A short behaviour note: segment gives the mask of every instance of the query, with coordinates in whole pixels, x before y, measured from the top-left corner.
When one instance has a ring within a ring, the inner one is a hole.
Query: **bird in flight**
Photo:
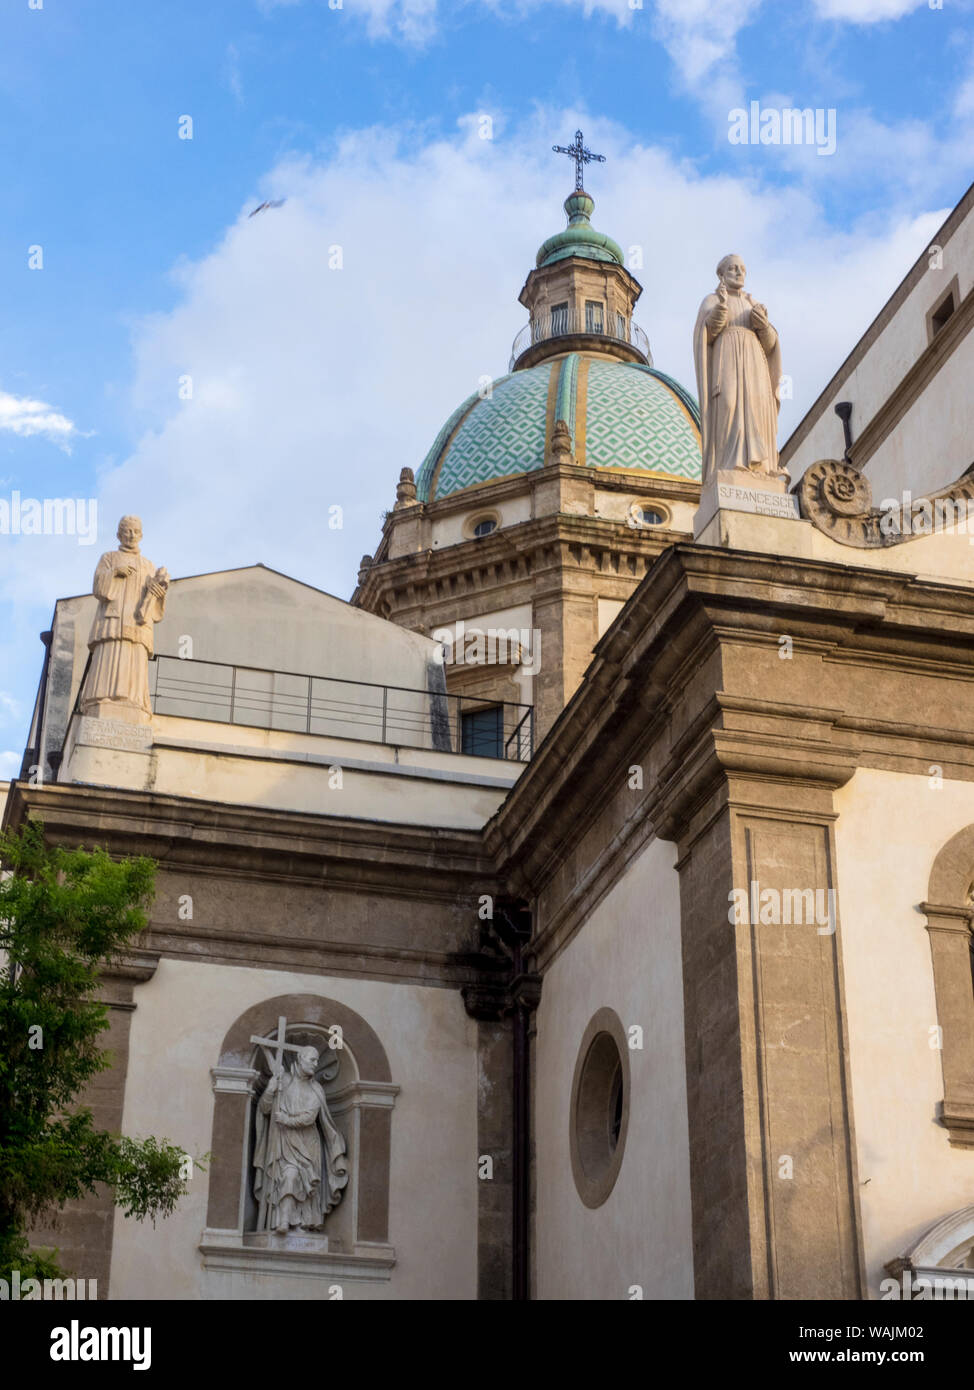
[[[277,200],[270,200],[263,202],[248,215],[252,217],[265,210],[273,208],[278,208],[282,206],[287,199],[283,199]]]

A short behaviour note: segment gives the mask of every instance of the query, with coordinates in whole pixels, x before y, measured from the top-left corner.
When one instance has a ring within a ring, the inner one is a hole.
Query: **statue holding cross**
[[[320,1229],[327,1214],[337,1205],[348,1182],[345,1141],[332,1121],[323,1087],[316,1078],[320,1061],[317,1047],[286,1042],[287,1019],[280,1017],[276,1038],[252,1037],[250,1042],[263,1048],[272,1076],[258,1102],[254,1159],[254,1192],[259,1204],[257,1230],[286,1234],[293,1228],[311,1231]],[[284,1066],[287,1052],[294,1053],[292,1068]]]
[[[605,156],[593,153],[584,147],[582,131],[577,129],[572,145],[564,147],[556,145],[552,146],[553,152],[566,154],[575,160],[575,192],[583,192],[583,165],[589,162],[605,162]]]

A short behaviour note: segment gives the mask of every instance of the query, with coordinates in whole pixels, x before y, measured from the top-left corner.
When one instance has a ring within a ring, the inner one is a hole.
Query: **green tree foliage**
[[[116,862],[103,850],[66,849],[45,844],[43,827],[35,822],[15,834],[0,835],[0,861],[5,872],[0,880],[0,1277],[8,1278],[15,1267],[23,1277],[57,1277],[60,1272],[49,1252],[30,1252],[27,1231],[33,1219],[108,1185],[125,1214],[141,1219],[169,1215],[184,1192],[185,1152],[165,1141],[130,1139],[96,1129],[90,1110],[77,1101],[89,1081],[112,1062],[98,1042],[108,1023],[108,1008],[93,998],[100,966],[117,960],[148,923],[147,910],[154,894],[155,863],[144,857]]]

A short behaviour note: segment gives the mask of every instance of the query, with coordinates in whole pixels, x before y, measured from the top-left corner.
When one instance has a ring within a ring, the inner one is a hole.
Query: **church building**
[[[201,1159],[173,1216],[153,1226],[123,1219],[108,1194],[71,1206],[34,1238],[110,1299],[861,1299],[897,1296],[906,1274],[974,1289],[974,541],[974,402],[974,190],[970,190],[787,442],[769,475],[702,469],[723,379],[715,366],[705,401],[655,363],[638,316],[641,290],[615,240],[595,228],[580,157],[565,227],[544,241],[519,293],[527,318],[503,375],[458,404],[428,449],[389,480],[391,510],[348,603],[261,565],[169,580],[151,518],[123,520],[94,590],[57,601],[22,771],[6,792],[5,826],[41,819],[52,842],[151,856],[159,865],[150,925],[131,954],[103,976],[114,1062],[88,1097],[103,1128],[167,1138]]]

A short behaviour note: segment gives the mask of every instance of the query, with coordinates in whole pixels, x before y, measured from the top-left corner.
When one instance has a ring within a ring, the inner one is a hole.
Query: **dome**
[[[697,401],[674,380],[652,367],[572,352],[520,370],[493,383],[490,396],[472,395],[449,417],[420,468],[416,481],[419,501],[430,502],[476,486],[543,467],[556,421],[566,421],[577,465],[700,481],[702,460]]]
[[[564,208],[568,218],[568,227],[544,241],[537,254],[536,263],[537,268],[553,264],[569,256],[576,256],[599,261],[610,261],[621,266],[624,262],[623,253],[617,243],[606,234],[596,231],[589,220],[594,209],[594,202],[589,195],[582,190],[578,190],[565,199]]]

